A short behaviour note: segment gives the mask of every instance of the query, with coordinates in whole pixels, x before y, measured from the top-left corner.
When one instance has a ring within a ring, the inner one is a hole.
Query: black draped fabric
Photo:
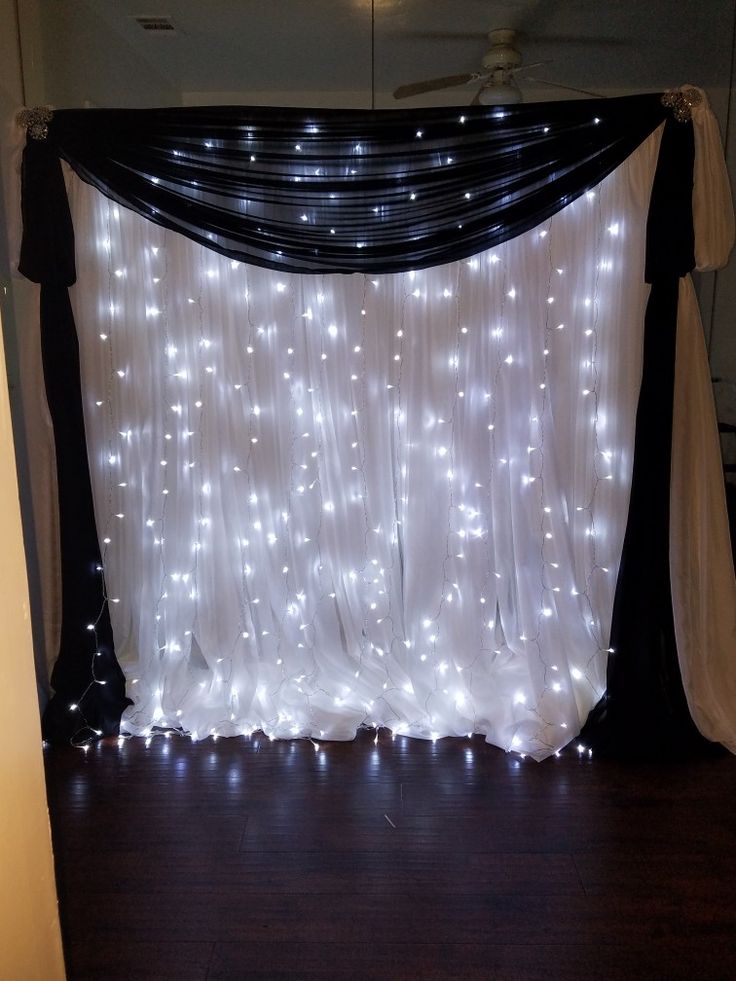
[[[67,288],[63,286],[43,285],[41,289],[42,356],[47,399],[54,426],[59,503],[62,598],[62,619],[59,655],[50,678],[55,692],[44,715],[44,734],[49,740],[84,741],[96,735],[108,735],[117,733],[122,710],[131,702],[125,695],[125,680],[115,656],[95,521],[84,431],[77,336]]]
[[[669,563],[670,482],[679,279],[695,266],[692,203],[694,148],[692,127],[669,120],[664,128],[648,216],[645,279],[652,285],[645,316],[642,380],[637,413],[630,506],[614,603],[606,693],[591,713],[581,736],[601,754],[622,757],[665,757],[704,750],[712,745],[700,734],[690,716],[678,661],[673,615]]]
[[[656,757],[680,755],[698,749],[706,742],[691,721],[680,673],[674,629],[669,564],[669,495],[678,285],[677,274],[655,278],[646,309],[642,383],[638,407],[631,498],[613,611],[606,693],[590,715],[580,737],[599,754],[621,757]]]
[[[678,277],[692,269],[692,133],[689,124],[672,122],[659,94],[613,99],[517,106],[367,112],[226,107],[185,109],[59,111],[50,120],[47,140],[29,141],[24,160],[24,235],[20,269],[29,278],[42,284],[44,362],[57,442],[64,577],[62,646],[52,680],[57,693],[46,712],[44,730],[49,741],[115,730],[127,701],[112,646],[87,467],[75,334],[65,287],[74,283],[74,238],[60,165],[62,159],[104,194],[152,221],[230,257],[283,271],[306,273],[397,272],[440,264],[472,255],[535,227],[610,174],[667,118],[649,219],[648,280],[652,281],[629,524],[617,589],[607,695],[591,716],[585,736],[598,747],[627,753],[643,732],[656,731],[661,749],[695,741],[677,664],[667,558],[669,467]]]
[[[534,227],[603,179],[663,121],[667,112],[656,94],[608,100],[590,100],[509,107],[438,108],[418,111],[343,111],[223,107],[135,110],[62,110],[51,119],[44,151],[67,161],[84,180],[140,215],[232,258],[289,272],[395,272],[441,264],[477,253]],[[62,223],[52,229],[54,239],[64,236],[63,219],[51,205],[47,220]],[[46,235],[43,221],[26,228],[26,235]],[[38,241],[23,256],[45,245]]]

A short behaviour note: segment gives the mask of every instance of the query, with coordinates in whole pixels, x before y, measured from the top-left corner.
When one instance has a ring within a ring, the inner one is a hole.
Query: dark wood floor
[[[382,735],[377,746],[366,732],[353,743],[327,744],[317,753],[311,743],[224,739],[193,744],[186,739],[101,743],[88,750],[46,749],[46,766],[69,981],[197,981],[307,979],[330,981],[522,979],[736,979],[736,756],[670,764],[620,764],[568,755],[539,764],[510,757],[476,739],[428,743]]]

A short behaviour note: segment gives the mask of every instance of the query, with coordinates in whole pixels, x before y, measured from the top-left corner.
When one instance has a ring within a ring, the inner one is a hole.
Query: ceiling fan
[[[480,83],[471,104],[498,105],[508,105],[523,102],[523,97],[516,78],[519,73],[549,62],[541,61],[526,65],[518,48],[519,32],[508,27],[491,30],[487,35],[490,45],[481,62],[482,71],[441,77],[400,86],[393,93],[395,99],[401,99],[429,92],[462,85]],[[573,91],[595,97],[597,93],[526,76],[526,80]]]

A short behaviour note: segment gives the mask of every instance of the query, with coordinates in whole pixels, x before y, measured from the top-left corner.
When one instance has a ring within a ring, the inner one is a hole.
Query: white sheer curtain
[[[127,212],[71,177],[80,279],[72,294],[80,340],[91,473],[117,652],[135,705],[123,716],[123,732],[148,735],[152,726],[181,727],[195,738],[263,730],[271,736],[347,739],[364,723],[426,738],[480,732],[492,743],[543,759],[573,738],[603,690],[612,602],[627,513],[647,288],[643,282],[646,215],[659,140],[657,132],[599,186],[532,232],[468,260],[403,275],[302,277],[239,265]]]

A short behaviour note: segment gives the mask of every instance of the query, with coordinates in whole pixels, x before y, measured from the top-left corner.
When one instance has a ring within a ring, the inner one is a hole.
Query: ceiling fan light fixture
[[[500,84],[490,84],[483,87],[478,96],[478,100],[480,104],[489,106],[500,105],[515,105],[521,103],[523,98],[520,89],[512,78]]]

